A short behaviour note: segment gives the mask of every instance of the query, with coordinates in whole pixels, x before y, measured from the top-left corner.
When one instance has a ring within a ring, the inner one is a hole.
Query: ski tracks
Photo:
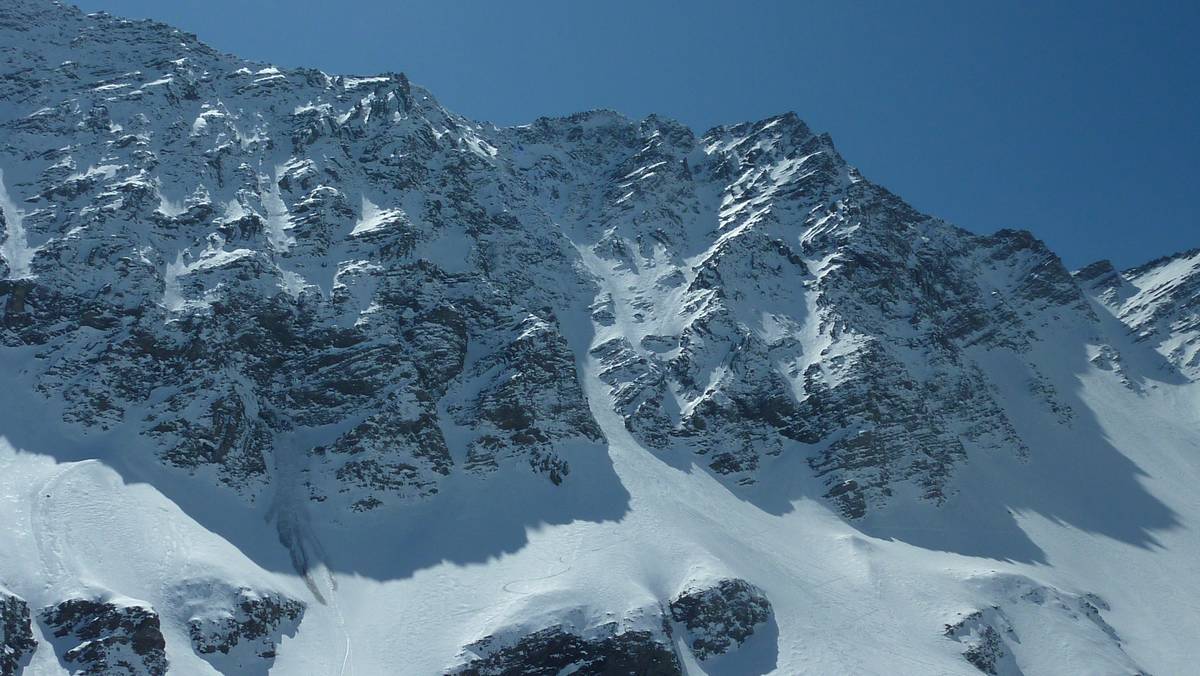
[[[320,568],[320,575],[314,576],[313,585],[318,579],[324,588],[325,593],[320,595],[328,599],[325,605],[333,610],[336,620],[337,627],[344,640],[343,654],[338,673],[339,676],[354,676],[352,639],[349,632],[346,628],[346,620],[338,598],[338,585],[335,576],[324,563]]]
[[[70,564],[69,549],[61,531],[65,524],[53,518],[54,507],[59,497],[62,482],[75,472],[83,468],[97,464],[96,460],[86,460],[68,464],[55,472],[32,492],[30,503],[32,507],[30,514],[31,530],[45,574],[47,587],[62,587],[78,577]]]

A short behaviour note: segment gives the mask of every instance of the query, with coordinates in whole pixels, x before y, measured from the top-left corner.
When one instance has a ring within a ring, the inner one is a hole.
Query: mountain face
[[[1105,261],[1071,272],[1042,242],[1023,230],[980,236],[919,212],[848,165],[831,142],[792,114],[697,133],[668,119],[595,111],[503,129],[449,112],[401,73],[358,78],[245,62],[162,24],[124,20],[38,0],[0,2],[0,362],[10,385],[1,397],[0,493],[11,519],[0,531],[0,673],[992,673],[1184,673],[1195,660],[1197,574],[1200,460],[1200,254],[1194,251],[1121,272]]]

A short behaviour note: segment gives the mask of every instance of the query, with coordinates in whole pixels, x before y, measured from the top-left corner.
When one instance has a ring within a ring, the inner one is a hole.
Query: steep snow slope
[[[1073,274],[1028,232],[976,236],[916,211],[848,166],[831,142],[790,114],[697,134],[663,117],[634,121],[602,110],[502,129],[454,115],[400,74],[356,78],[241,61],[163,25],[89,14],[43,0],[0,3],[0,211],[3,215],[0,428],[0,489],[8,525],[0,529],[0,606],[6,657],[28,673],[398,673],[594,673],[606,668],[647,673],[1186,673],[1196,660],[1200,429],[1195,363],[1195,252],[1120,273],[1100,263]]]
[[[1101,261],[1088,266],[1076,274],[1101,304],[1129,327],[1138,341],[1150,344],[1174,366],[1194,380],[1200,373],[1200,250],[1194,250],[1159,259],[1119,274],[1108,261]]]

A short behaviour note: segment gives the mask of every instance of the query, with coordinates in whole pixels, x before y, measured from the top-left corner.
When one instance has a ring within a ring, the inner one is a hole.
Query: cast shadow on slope
[[[571,472],[560,486],[520,466],[483,477],[460,474],[449,477],[436,498],[405,506],[389,513],[345,516],[340,524],[325,522],[315,529],[329,554],[325,562],[338,573],[352,573],[382,580],[409,577],[417,571],[444,563],[460,565],[483,562],[519,551],[527,544],[529,530],[579,521],[618,521],[628,512],[630,495],[619,480],[604,445],[576,442],[562,455],[570,460]]]
[[[708,676],[761,676],[775,672],[778,668],[779,648],[779,628],[773,613],[766,623],[757,627],[752,635],[747,638],[742,644],[725,654],[711,657],[703,663],[703,667]]]
[[[559,485],[519,462],[479,475],[457,468],[440,483],[438,494],[431,499],[365,514],[323,515],[321,520],[313,519],[301,531],[315,536],[313,542],[323,544],[322,560],[335,572],[357,574],[379,580],[408,578],[420,570],[446,563],[458,565],[479,564],[520,550],[529,542],[529,531],[578,521],[601,522],[622,520],[629,511],[631,497],[616,472],[606,441],[595,443],[576,439],[556,446],[555,453],[568,462],[570,470]],[[560,312],[561,330],[578,358],[593,337],[582,310]],[[464,442],[455,434],[446,436],[452,447],[459,447]],[[460,448],[455,457],[465,458],[466,453]],[[300,517],[317,510],[311,506]]]
[[[615,521],[627,514],[630,496],[618,478],[604,444],[575,442],[559,450],[572,469],[559,486],[519,463],[482,476],[455,470],[444,482],[438,495],[419,503],[382,508],[374,512],[334,514],[307,500],[295,500],[282,515],[268,492],[257,504],[249,504],[207,476],[191,476],[165,467],[139,450],[137,435],[127,438],[119,432],[85,434],[63,425],[45,424],[60,418],[52,406],[34,394],[32,388],[14,387],[0,390],[0,409],[11,412],[3,417],[5,436],[15,447],[62,462],[97,459],[117,472],[124,484],[144,483],[159,491],[199,525],[233,545],[264,570],[293,575],[299,565],[322,563],[335,573],[357,574],[379,580],[402,579],[421,569],[447,562],[461,565],[479,563],[520,550],[527,544],[529,530],[576,521]]]
[[[940,506],[919,497],[915,488],[900,487],[886,505],[847,523],[870,537],[902,541],[922,548],[970,556],[1029,563],[1047,563],[1046,554],[1020,525],[1019,516],[1036,514],[1052,522],[1143,548],[1161,546],[1153,532],[1181,527],[1178,515],[1142,485],[1148,474],[1110,441],[1092,408],[1080,396],[1078,381],[1087,369],[1096,370],[1088,360],[1082,342],[1044,366],[1055,378],[1058,401],[1070,407],[1074,415],[1069,424],[1060,424],[1044,404],[1029,395],[1029,369],[1016,355],[1005,352],[975,354],[988,374],[1001,385],[1003,401],[1020,403],[1005,410],[1030,451],[1025,461],[1003,451],[969,448],[967,461],[955,468],[952,486],[956,492]],[[806,460],[816,448],[796,445],[775,458],[768,458],[758,470],[759,482],[750,486],[729,486],[736,496],[775,516],[789,513],[799,499],[821,500],[827,488],[813,476]],[[1134,379],[1127,396],[1138,397],[1141,385],[1186,383],[1160,356],[1143,346],[1129,345],[1123,351],[1134,357],[1127,374]],[[659,455],[660,459],[683,471],[712,471],[683,451],[669,450]]]
[[[1161,546],[1153,532],[1181,527],[1178,515],[1145,487],[1146,472],[1112,443],[1092,408],[1081,396],[1080,378],[1095,367],[1088,361],[1082,342],[1041,362],[1057,386],[1057,398],[1072,409],[1073,417],[1067,425],[1058,422],[1044,404],[1029,396],[1028,369],[1011,353],[985,353],[976,355],[989,376],[999,385],[1008,416],[1029,447],[1029,458],[1023,462],[1001,453],[974,449],[965,465],[957,469],[955,483],[958,492],[941,507],[909,500],[857,525],[866,535],[899,540],[919,547],[1001,560],[1046,563],[1046,555],[1019,525],[1018,516],[1035,514],[1056,524],[1143,548]],[[1164,383],[1179,382],[1160,364],[1145,372],[1166,376]],[[1149,351],[1130,346],[1126,353]],[[1129,389],[1128,396],[1137,397],[1135,389]]]
[[[562,454],[570,460],[571,472],[559,486],[522,466],[504,468],[484,477],[455,471],[443,483],[437,497],[365,513],[334,514],[303,502],[282,510],[276,506],[264,515],[263,526],[272,521],[278,532],[269,544],[237,525],[238,509],[212,509],[210,499],[198,498],[195,490],[169,491],[161,481],[155,485],[198,522],[225,537],[262,567],[281,573],[303,572],[322,564],[334,573],[358,575],[381,581],[407,578],[420,570],[446,563],[458,565],[479,564],[520,550],[528,543],[530,530],[577,521],[616,521],[628,511],[629,495],[620,482],[603,445],[577,442]]]

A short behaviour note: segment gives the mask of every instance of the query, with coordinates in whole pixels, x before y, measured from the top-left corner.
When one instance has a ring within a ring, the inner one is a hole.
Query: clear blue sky
[[[919,208],[981,233],[1004,227],[1030,228],[1075,267],[1105,256],[1125,267],[1200,243],[1200,1],[1073,2],[799,2],[534,1],[372,0],[368,1],[264,0],[165,2],[161,0],[79,0],[81,8],[172,22],[219,49],[282,65],[303,65],[341,73],[405,72],[457,113],[501,124],[523,123],[543,115],[605,107],[638,117],[656,111],[700,130],[793,109],[815,129],[830,132],[848,161]]]

